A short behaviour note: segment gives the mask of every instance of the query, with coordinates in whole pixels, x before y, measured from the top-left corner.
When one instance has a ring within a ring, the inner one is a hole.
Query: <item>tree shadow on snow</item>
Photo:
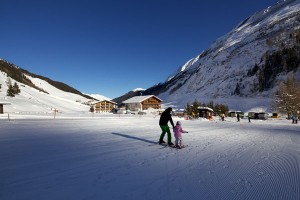
[[[141,141],[146,142],[152,144],[156,144],[159,142],[156,142],[145,139],[137,137],[124,134],[112,132],[113,135],[115,135],[127,138]]]

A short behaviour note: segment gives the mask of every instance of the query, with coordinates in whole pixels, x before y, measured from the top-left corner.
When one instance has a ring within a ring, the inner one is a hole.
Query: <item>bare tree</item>
[[[289,76],[286,82],[285,83],[281,83],[276,93],[275,97],[274,108],[279,111],[287,114],[289,119],[293,113],[294,114],[295,114],[300,111],[300,93],[299,88],[300,84],[296,80],[294,76]]]

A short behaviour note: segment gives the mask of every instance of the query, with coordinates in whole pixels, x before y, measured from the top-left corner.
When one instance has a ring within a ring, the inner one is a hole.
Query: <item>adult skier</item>
[[[162,144],[166,142],[162,140],[167,132],[168,141],[168,145],[170,146],[174,146],[174,144],[170,141],[172,140],[171,135],[170,128],[169,130],[168,122],[170,121],[171,124],[173,128],[175,127],[171,116],[172,109],[173,108],[169,107],[161,114],[159,122],[160,127],[162,131],[161,136],[160,134],[159,144]]]

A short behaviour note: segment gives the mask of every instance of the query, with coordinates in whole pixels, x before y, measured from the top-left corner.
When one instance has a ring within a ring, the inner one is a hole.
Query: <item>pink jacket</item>
[[[181,126],[181,125],[177,123],[175,127],[174,128],[174,135],[176,138],[181,137],[181,133],[187,133],[187,131],[184,131]]]

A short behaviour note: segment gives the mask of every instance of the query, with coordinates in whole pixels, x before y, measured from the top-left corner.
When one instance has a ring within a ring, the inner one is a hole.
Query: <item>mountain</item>
[[[137,89],[134,89],[123,95],[112,100],[112,101],[116,102],[119,106],[122,105],[122,102],[135,96],[138,96],[143,95],[143,94],[145,90],[146,89],[139,88],[135,88]]]
[[[215,41],[209,48],[187,62],[182,66],[165,81],[145,90],[144,95],[153,94],[164,100],[164,102],[176,106],[181,107],[196,100],[203,102],[212,101],[228,104],[230,108],[246,110],[257,107],[264,107],[264,109],[270,109],[274,93],[280,82],[285,81],[289,74],[294,74],[300,80],[300,72],[299,68],[300,58],[300,0],[285,0],[278,3],[247,18],[235,27],[232,31]]]
[[[111,99],[102,95],[98,94],[86,94],[91,97],[92,97],[96,100],[100,101],[107,100],[111,100]]]
[[[205,103],[212,100],[217,103],[225,103],[232,109],[247,111],[254,109],[270,109],[275,91],[280,83],[286,80],[288,75],[293,74],[300,80],[300,72],[299,68],[300,58],[300,0],[284,0],[250,16],[240,23],[230,32],[217,40],[207,49],[188,61],[167,78],[165,82],[159,83],[141,92],[139,90],[130,92],[112,100],[118,103],[137,95],[155,95],[162,99],[164,104],[182,108],[187,104],[197,100]],[[66,112],[87,111],[92,98],[61,82],[54,81],[45,77],[33,74],[19,67],[0,59],[0,85],[0,101],[7,101],[13,103],[5,109],[9,112],[50,112],[53,108]],[[14,97],[7,97],[6,92],[8,88],[8,76],[12,83],[16,82],[20,87],[21,92]]]
[[[77,90],[61,82],[54,81],[48,78],[31,73],[15,65],[4,60],[0,59],[0,102],[8,102],[12,104],[4,107],[4,112],[15,113],[23,113],[27,114],[34,113],[53,113],[53,110],[58,110],[58,112],[67,114],[69,113],[88,112],[90,107],[89,105],[93,100],[93,98],[87,95],[83,94]],[[16,82],[21,92],[13,97],[7,96],[7,91],[10,83],[13,86]]]

